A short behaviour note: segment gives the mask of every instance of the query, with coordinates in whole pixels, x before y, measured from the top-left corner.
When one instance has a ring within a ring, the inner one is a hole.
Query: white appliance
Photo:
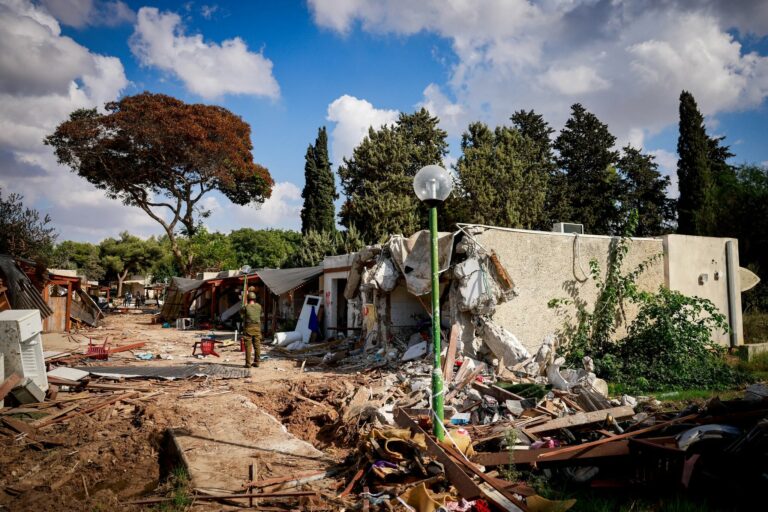
[[[584,234],[583,224],[571,223],[567,223],[562,222],[553,224],[552,231],[558,233],[580,234]]]
[[[48,384],[42,346],[42,324],[39,310],[7,310],[0,313],[0,351],[4,356],[5,375],[10,375],[15,372],[22,377],[30,378],[43,392],[48,391]]]

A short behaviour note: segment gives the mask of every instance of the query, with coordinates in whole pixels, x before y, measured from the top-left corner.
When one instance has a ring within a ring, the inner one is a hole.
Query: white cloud
[[[84,180],[57,164],[50,148],[43,145],[42,140],[48,134],[75,109],[98,106],[117,97],[128,85],[122,64],[118,58],[95,54],[68,37],[62,36],[59,23],[45,8],[23,0],[0,0],[0,93],[0,185],[6,193],[16,192],[25,195],[25,203],[51,215],[63,238],[71,238],[96,240],[128,228],[139,233],[148,233],[152,221],[140,211],[106,199],[103,192],[96,189]]]
[[[135,14],[131,8],[122,1],[90,0],[42,0],[42,3],[51,14],[62,23],[73,27],[80,28],[90,25],[116,26],[126,23],[132,23],[135,19]]]
[[[201,16],[206,20],[210,20],[213,16],[219,9],[219,5],[203,5],[200,9]]]
[[[238,37],[224,41],[220,44],[204,41],[202,34],[186,35],[180,15],[172,12],[160,12],[157,8],[143,7],[139,11],[134,33],[130,41],[131,50],[143,65],[155,67],[178,77],[189,91],[207,99],[213,99],[228,94],[245,94],[279,98],[280,88],[272,73],[273,62],[260,53],[249,51],[245,42]]]
[[[240,206],[227,201],[221,202],[214,196],[206,197],[203,201],[203,206],[213,212],[205,224],[211,229],[225,231],[231,230],[233,225],[249,227],[256,229],[267,228],[300,229],[300,213],[302,206],[301,189],[292,182],[279,182],[274,185],[271,197],[260,206],[250,205]]]
[[[377,129],[384,125],[393,123],[397,120],[399,112],[395,110],[385,110],[376,108],[366,100],[347,95],[343,95],[332,102],[328,107],[327,120],[336,123],[332,131],[331,155],[333,163],[337,166],[342,163],[342,158],[351,156],[354,148],[362,141],[367,134],[370,127]]]
[[[728,31],[732,29],[762,37],[768,33],[768,1],[744,0],[736,7],[727,2],[712,0],[623,1],[555,0],[534,3],[524,0],[424,0],[417,2],[402,0],[309,0],[310,7],[317,25],[345,34],[357,26],[370,33],[408,35],[427,31],[449,40],[457,59],[446,84],[430,84],[425,88],[423,105],[447,121],[444,126],[456,137],[471,119],[495,124],[505,123],[514,110],[534,108],[558,129],[566,121],[571,103],[580,102],[601,118],[622,141],[640,141],[676,121],[679,91],[691,90],[706,116],[758,106],[768,95],[768,57],[746,50]]]
[[[649,154],[655,157],[655,161],[659,166],[659,170],[662,175],[670,176],[670,185],[667,192],[670,197],[675,198],[679,197],[677,170],[678,155],[662,149],[657,149],[648,151]]]

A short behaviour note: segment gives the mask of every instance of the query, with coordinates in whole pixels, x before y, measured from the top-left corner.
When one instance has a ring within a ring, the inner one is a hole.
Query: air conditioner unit
[[[583,224],[569,223],[560,222],[553,224],[552,232],[559,233],[584,234]]]

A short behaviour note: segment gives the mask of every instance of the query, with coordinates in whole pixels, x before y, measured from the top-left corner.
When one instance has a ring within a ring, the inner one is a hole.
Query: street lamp
[[[453,186],[452,176],[443,168],[437,165],[429,165],[420,169],[414,177],[413,186],[416,196],[430,208],[429,215],[431,246],[432,296],[432,334],[434,357],[434,366],[432,374],[432,400],[434,416],[433,421],[433,431],[436,438],[441,441],[444,439],[444,407],[443,384],[441,366],[441,341],[440,318],[438,248],[437,237],[437,207],[450,196]]]

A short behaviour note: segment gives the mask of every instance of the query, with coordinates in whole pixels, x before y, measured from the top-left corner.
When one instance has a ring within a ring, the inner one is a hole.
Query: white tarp
[[[408,238],[398,235],[392,237],[388,245],[395,263],[405,278],[408,291],[413,295],[421,296],[431,292],[431,239],[429,230],[422,230]],[[438,267],[441,272],[449,267],[453,249],[454,233],[438,233]]]

